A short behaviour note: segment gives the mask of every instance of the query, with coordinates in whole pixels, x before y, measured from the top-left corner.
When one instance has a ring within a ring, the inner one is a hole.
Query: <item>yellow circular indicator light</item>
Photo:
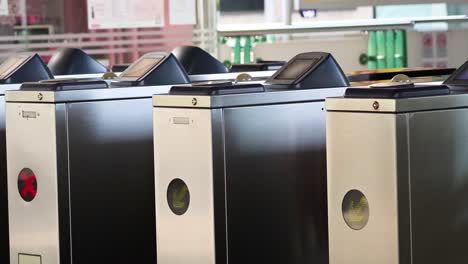
[[[351,190],[344,197],[342,205],[342,209],[343,217],[346,223],[351,229],[356,230],[361,230],[367,225],[369,218],[370,211],[369,210],[369,204],[367,199],[365,195],[361,192],[357,190]]]
[[[180,216],[186,213],[189,207],[190,203],[190,193],[188,187],[185,182],[180,179],[174,179],[169,185],[167,191],[167,199],[169,207],[173,213]]]

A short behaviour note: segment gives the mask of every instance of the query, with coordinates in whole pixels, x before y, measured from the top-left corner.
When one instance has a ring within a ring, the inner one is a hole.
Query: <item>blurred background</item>
[[[197,45],[207,50],[226,64],[251,63],[260,60],[288,60],[299,52],[310,51],[325,51],[333,53],[345,71],[410,67],[458,67],[468,59],[468,4],[466,0],[451,0],[444,2],[428,0],[216,0],[0,0],[0,61],[11,54],[22,51],[33,51],[38,53],[47,61],[58,47],[76,47],[84,50],[108,66],[132,62],[145,53],[155,51],[171,51],[174,47],[182,45]]]

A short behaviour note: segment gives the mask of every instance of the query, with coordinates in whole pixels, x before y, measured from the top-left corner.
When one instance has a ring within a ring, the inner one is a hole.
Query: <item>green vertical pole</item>
[[[377,69],[377,64],[376,60],[377,54],[377,48],[376,33],[375,31],[371,31],[369,32],[368,51],[368,68],[369,70],[373,70]]]
[[[234,64],[240,64],[241,62],[241,38],[239,37],[235,37],[234,54]]]
[[[403,30],[398,30],[396,31],[395,42],[395,66],[398,68],[403,68],[407,67],[407,63],[406,38],[406,32]]]
[[[395,32],[392,30],[387,30],[386,33],[386,64],[387,68],[395,68]]]
[[[385,32],[383,31],[377,31],[376,35],[377,41],[377,68],[379,69],[383,69],[387,68],[386,61],[386,57],[385,59],[386,53],[386,47]]]
[[[244,49],[244,64],[252,63],[251,62],[251,56],[252,46],[251,37],[249,36],[247,36],[245,40]]]

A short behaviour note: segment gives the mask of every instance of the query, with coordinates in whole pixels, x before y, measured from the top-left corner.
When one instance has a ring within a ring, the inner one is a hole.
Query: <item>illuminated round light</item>
[[[189,207],[190,203],[190,193],[188,187],[185,182],[180,179],[174,179],[169,185],[167,191],[167,199],[169,207],[173,213],[180,216],[186,213]]]
[[[35,174],[32,170],[28,168],[23,168],[20,172],[18,176],[18,183],[17,181],[18,189],[19,193],[23,200],[27,202],[30,202],[35,199],[35,198],[37,194],[37,179]]]
[[[356,230],[361,230],[367,225],[369,218],[370,211],[369,210],[369,204],[367,199],[365,195],[361,192],[357,190],[350,190],[345,196],[342,203],[342,209],[343,217],[346,223],[351,229]]]

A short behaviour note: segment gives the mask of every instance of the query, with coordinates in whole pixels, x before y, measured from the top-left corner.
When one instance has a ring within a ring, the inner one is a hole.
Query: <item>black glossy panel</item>
[[[209,95],[213,96],[218,95],[241,94],[254,93],[264,92],[265,90],[263,84],[233,84],[221,83],[220,85],[216,84],[208,85],[203,85],[181,86],[175,86],[171,88],[169,94],[174,95]]]
[[[345,97],[350,98],[406,98],[417,97],[434,96],[447,95],[451,93],[448,87],[444,85],[436,86],[413,86],[395,86],[383,87],[361,88],[348,88],[345,93]]]
[[[46,80],[54,78],[52,74],[47,66],[39,55],[35,54],[33,57],[13,72],[5,79],[0,79],[0,84],[17,84],[27,82],[36,82],[42,80]]]
[[[8,217],[8,203],[7,182],[6,159],[6,150],[5,127],[5,97],[0,95],[0,263],[9,263],[9,240]]]
[[[72,264],[71,255],[71,234],[70,230],[71,225],[70,212],[70,195],[69,174],[68,151],[67,108],[67,104],[55,104],[55,114],[56,118],[55,123],[56,127],[57,153],[57,175],[60,175],[57,180],[58,198],[59,235],[60,259],[60,264]]]
[[[270,62],[263,62],[247,64],[233,64],[231,67],[230,72],[244,72],[263,71],[269,71],[278,70],[287,63],[284,61],[272,61]]]
[[[454,72],[452,74],[444,83],[444,84],[452,86],[460,86],[466,89],[468,86],[468,61],[467,61]]]
[[[328,262],[328,247],[326,183],[325,128],[324,102],[277,105],[228,109],[224,111],[225,132],[227,208],[228,238],[228,262],[250,264],[264,263],[277,264],[316,264]]]
[[[109,87],[106,81],[98,79],[53,79],[51,80],[36,82],[31,82],[23,83],[20,89],[26,91],[68,91],[72,90],[95,89],[104,89]]]
[[[198,47],[194,46],[182,46],[175,48],[172,52],[184,68],[189,75],[209,74],[222,73],[227,73],[228,69],[224,65],[223,63],[219,61],[214,57],[204,50]]]
[[[84,74],[103,73],[107,72],[107,68],[102,65],[98,61],[91,57],[83,51],[79,49],[73,48],[61,48],[53,55],[48,64],[48,66],[54,75],[65,75]]]
[[[468,263],[468,178],[466,156],[468,145],[465,126],[461,124],[468,124],[468,109],[463,109],[431,112],[416,113],[410,116],[409,141],[411,150],[410,183],[411,202],[412,264],[464,263]]]
[[[69,135],[70,177],[72,244],[73,263],[101,264],[106,263],[137,263],[150,264],[156,262],[154,170],[152,135],[152,109],[151,98],[144,99],[77,103],[68,105]]]

